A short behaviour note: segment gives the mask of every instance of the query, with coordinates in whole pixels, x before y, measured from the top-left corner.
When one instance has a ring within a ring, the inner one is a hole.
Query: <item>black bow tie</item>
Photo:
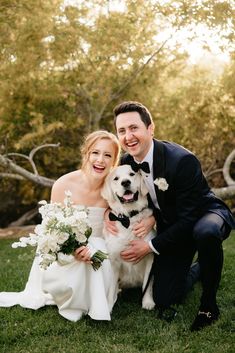
[[[140,169],[144,171],[146,173],[150,173],[150,170],[148,162],[138,163],[137,163],[133,160],[132,160],[130,165],[131,165],[132,168],[134,172],[138,172]]]
[[[130,222],[129,217],[125,216],[126,215],[116,216],[114,213],[110,212],[109,215],[109,219],[112,221],[118,221],[126,228],[128,228],[130,224]]]

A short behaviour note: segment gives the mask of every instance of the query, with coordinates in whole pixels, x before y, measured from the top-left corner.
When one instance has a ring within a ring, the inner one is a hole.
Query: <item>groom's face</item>
[[[148,152],[151,146],[153,135],[153,125],[151,124],[147,127],[143,122],[138,112],[127,112],[119,114],[116,118],[116,125],[117,135],[121,145],[123,149],[131,155],[138,161],[142,161]]]

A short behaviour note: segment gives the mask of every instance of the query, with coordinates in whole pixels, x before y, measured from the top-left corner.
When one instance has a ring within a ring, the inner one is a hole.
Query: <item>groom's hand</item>
[[[146,235],[150,233],[156,223],[155,217],[151,215],[151,216],[148,217],[143,219],[139,222],[135,223],[132,228],[133,234],[138,237],[140,238],[144,238]]]
[[[116,224],[116,221],[113,221],[109,220],[109,217],[110,209],[107,209],[104,214],[104,226],[106,230],[107,231],[112,234],[115,235],[117,235],[118,231]]]
[[[139,240],[134,240],[130,241],[129,246],[125,251],[124,249],[121,253],[121,256],[124,261],[130,262],[134,262],[136,263],[140,261],[143,257],[152,252],[152,250],[147,242],[146,241],[137,239]]]

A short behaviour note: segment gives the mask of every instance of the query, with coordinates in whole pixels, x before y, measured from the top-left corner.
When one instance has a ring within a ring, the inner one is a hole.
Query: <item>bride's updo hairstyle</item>
[[[99,140],[105,139],[111,141],[114,147],[115,152],[114,159],[114,166],[117,166],[119,161],[121,149],[119,142],[117,138],[114,134],[109,132],[105,130],[99,130],[91,133],[86,137],[82,146],[81,147],[82,162],[81,169],[84,169],[89,158],[89,155],[94,144]]]

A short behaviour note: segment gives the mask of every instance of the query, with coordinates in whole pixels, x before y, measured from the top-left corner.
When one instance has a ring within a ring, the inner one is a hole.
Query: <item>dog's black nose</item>
[[[122,181],[121,184],[122,186],[126,188],[130,186],[131,182],[130,180],[126,179]]]

